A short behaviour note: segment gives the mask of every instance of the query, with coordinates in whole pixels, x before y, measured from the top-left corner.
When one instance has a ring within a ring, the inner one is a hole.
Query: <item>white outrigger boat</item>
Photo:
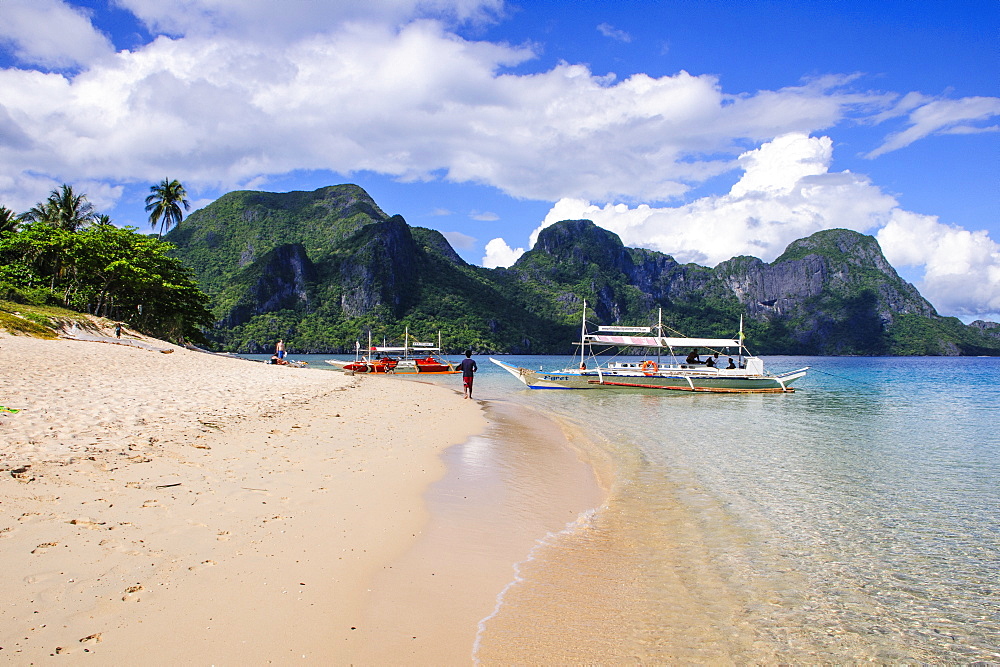
[[[581,333],[579,366],[552,371],[536,371],[511,365],[491,357],[490,361],[509,372],[531,389],[588,389],[667,390],[716,393],[789,393],[794,391],[790,384],[806,375],[807,367],[777,375],[764,372],[763,360],[748,354],[743,343],[742,318],[738,338],[728,339],[673,337],[664,336],[662,322],[655,327],[600,326],[595,333],[587,333],[585,315]],[[656,358],[639,361],[610,361],[603,364],[593,351],[594,345],[624,348],[642,348],[656,350]],[[682,362],[675,354],[676,349],[690,350]],[[708,356],[703,362],[698,353],[702,349],[709,350]],[[665,350],[669,356],[669,361],[661,361]],[[593,364],[587,368],[587,352]],[[737,350],[730,357],[726,350]]]

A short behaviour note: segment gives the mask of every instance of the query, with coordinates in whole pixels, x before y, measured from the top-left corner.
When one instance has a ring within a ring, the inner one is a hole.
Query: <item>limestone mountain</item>
[[[954,318],[944,318],[888,265],[875,238],[846,230],[828,230],[794,242],[771,264],[752,257],[736,257],[713,268],[681,263],[660,252],[626,247],[616,235],[585,220],[562,221],[542,230],[534,247],[508,269],[486,269],[464,263],[438,231],[410,226],[399,216],[387,216],[360,187],[344,185],[293,193],[232,192],[191,216],[166,236],[209,294],[218,321],[209,338],[226,350],[265,351],[281,337],[297,352],[350,350],[371,331],[375,340],[399,340],[405,328],[425,339],[443,331],[446,347],[529,353],[569,353],[575,338],[583,299],[587,299],[590,319],[604,324],[650,324],[662,307],[665,324],[686,335],[732,336],[742,314],[752,349],[760,353],[827,354],[1000,354],[1000,340],[989,326],[967,327]]]
[[[207,336],[221,349],[262,353],[281,337],[296,351],[354,350],[355,341],[364,340],[369,329],[376,340],[400,340],[405,328],[426,339],[443,332],[451,346],[481,349],[549,349],[568,340],[571,334],[520,305],[525,299],[507,298],[520,292],[518,288],[490,278],[487,270],[466,264],[438,231],[409,226],[400,216],[388,217],[362,189],[353,185],[330,186],[308,193],[232,192],[193,214],[166,237],[178,247],[173,253],[193,269],[203,289],[210,294],[217,324]]]

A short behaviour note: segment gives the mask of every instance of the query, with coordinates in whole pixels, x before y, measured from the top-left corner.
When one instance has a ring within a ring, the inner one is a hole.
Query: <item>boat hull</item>
[[[429,356],[429,358],[423,358],[403,360],[392,370],[396,374],[434,374],[436,375],[461,373],[453,365]]]
[[[629,374],[617,373],[600,373],[594,370],[544,372],[515,367],[492,358],[492,362],[508,371],[531,389],[594,389],[632,391],[680,391],[714,393],[788,393],[794,391],[790,384],[805,375],[807,368],[780,375],[755,375],[721,372],[712,375],[691,373],[675,374],[665,372]]]
[[[369,361],[362,360],[352,361],[326,360],[326,363],[345,371],[351,371],[357,373],[377,373],[381,374],[392,373],[395,366],[395,360],[389,360],[387,363],[385,360]]]
[[[395,374],[407,375],[406,374],[436,375],[461,373],[455,367],[447,362],[436,360],[419,359],[415,360],[410,359],[398,360],[387,360],[367,361],[363,360],[355,361],[326,360],[326,363],[346,371],[352,371],[356,373]]]

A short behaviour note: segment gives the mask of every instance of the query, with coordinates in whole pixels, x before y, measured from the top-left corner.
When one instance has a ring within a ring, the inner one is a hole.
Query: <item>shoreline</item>
[[[21,412],[0,414],[0,546],[0,584],[15,603],[0,608],[0,655],[28,663],[55,654],[98,655],[105,661],[128,661],[141,646],[145,664],[191,661],[222,663],[275,660],[344,661],[357,648],[367,584],[383,567],[410,549],[430,517],[423,500],[427,486],[446,473],[442,452],[484,430],[487,419],[454,391],[419,383],[393,386],[329,372],[265,365],[177,348],[168,356],[133,347],[0,335],[0,359],[5,367],[2,403]]]
[[[358,655],[363,664],[459,664],[478,661],[477,652],[490,619],[502,605],[505,593],[519,582],[519,568],[554,537],[585,526],[591,515],[604,503],[607,493],[591,461],[573,443],[573,436],[559,420],[517,403],[496,399],[482,402],[489,423],[485,430],[444,452],[445,476],[431,485],[425,495],[431,519],[413,546],[374,577],[365,616],[366,628],[381,637],[380,642],[365,642],[367,648]]]

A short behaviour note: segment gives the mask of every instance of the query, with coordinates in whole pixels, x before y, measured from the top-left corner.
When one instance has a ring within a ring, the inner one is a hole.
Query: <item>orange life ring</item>
[[[658,364],[655,362],[647,360],[648,361],[643,361],[640,368],[644,375],[649,376],[654,375],[658,370]],[[647,372],[651,368],[653,372]]]

